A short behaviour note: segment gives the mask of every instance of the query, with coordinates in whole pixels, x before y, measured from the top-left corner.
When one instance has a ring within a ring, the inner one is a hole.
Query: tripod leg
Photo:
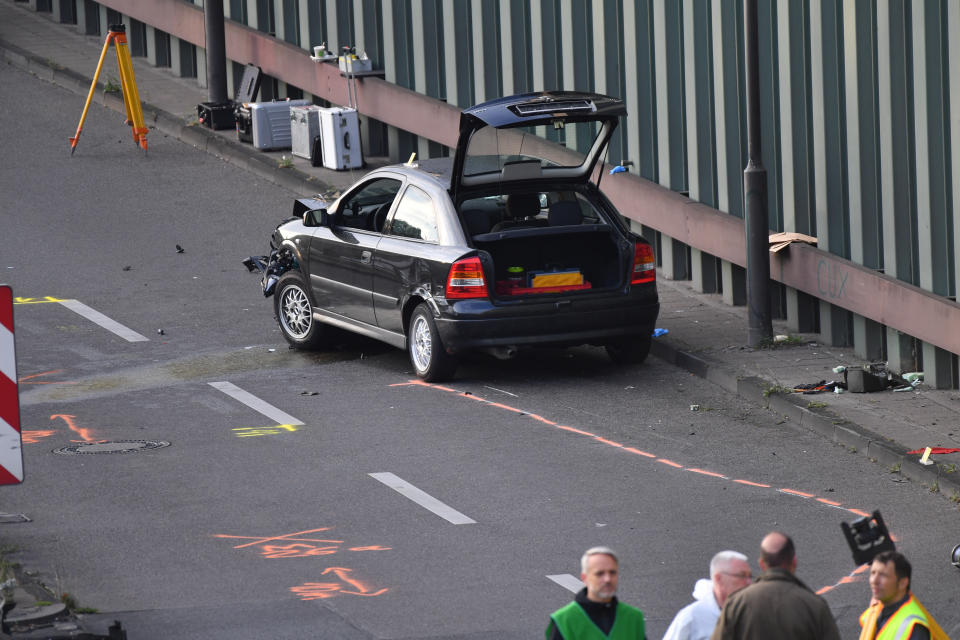
[[[148,130],[145,126],[138,91],[132,66],[132,61],[125,36],[122,34],[118,37],[116,46],[118,59],[123,85],[123,96],[128,122],[131,126],[134,139],[146,152],[147,146],[146,135]]]
[[[105,41],[91,85],[74,138],[70,138],[71,146],[71,154],[72,156],[77,145],[90,104],[95,91],[97,82],[110,44],[113,37],[113,33],[109,33]]]

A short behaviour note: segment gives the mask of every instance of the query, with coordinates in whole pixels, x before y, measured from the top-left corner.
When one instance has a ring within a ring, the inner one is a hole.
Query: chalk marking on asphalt
[[[302,421],[286,413],[263,400],[227,381],[219,381],[217,382],[210,382],[209,385],[230,396],[267,417],[282,425],[305,425]]]
[[[703,475],[716,477],[747,486],[768,489],[773,488],[768,484],[764,484],[742,479],[732,479],[724,475],[695,468],[686,468],[680,464],[664,458],[660,458],[655,455],[605,439],[598,435],[550,421],[536,414],[525,412],[509,406],[487,400],[468,392],[459,391],[451,388],[427,383],[421,380],[410,380],[403,383],[393,383],[389,387],[412,386],[418,386],[451,392],[459,396],[473,399],[489,405],[527,415],[542,423],[549,425],[555,428],[587,436],[602,443],[635,454],[653,459],[668,466],[693,472]],[[774,491],[807,499],[814,498],[826,507],[843,510],[862,517],[867,517],[871,515],[861,510],[845,507],[840,503],[816,497],[816,495],[792,489],[778,488]],[[835,584],[824,588],[817,593],[822,593],[830,590],[841,584],[846,584],[855,580],[842,579]],[[552,580],[555,576],[546,576]]]
[[[377,472],[367,474],[375,479],[398,492],[405,497],[453,524],[472,524],[476,521],[416,487],[408,483],[391,472]]]
[[[778,491],[786,494],[793,495],[807,499],[815,497],[814,494],[807,493],[795,490],[784,488],[779,488]]]
[[[500,389],[487,385],[485,385],[485,388],[489,389],[514,397],[519,397],[518,395],[504,390]]]
[[[136,342],[149,341],[149,339],[101,313],[82,303],[77,300],[71,299],[57,300],[63,306],[69,309],[109,331],[130,342]]]
[[[579,592],[584,586],[583,582],[571,574],[557,574],[555,575],[548,575],[545,577],[558,585],[574,593]]]

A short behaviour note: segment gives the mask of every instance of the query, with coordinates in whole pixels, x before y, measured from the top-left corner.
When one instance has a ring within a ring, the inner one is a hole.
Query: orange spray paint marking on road
[[[31,380],[35,378],[63,373],[63,370],[52,370],[44,372],[25,376],[18,379],[18,385],[30,385],[35,384],[39,385],[56,384],[77,384],[73,381],[45,381]]]
[[[39,442],[43,438],[45,438],[55,434],[56,430],[26,430],[22,432],[22,442],[25,444],[31,444]]]
[[[581,430],[571,427],[557,424],[553,426],[557,427],[556,428],[583,435],[591,437],[595,437],[595,434]]]
[[[658,458],[656,461],[675,468],[683,468],[683,465],[677,463],[663,458]]]
[[[860,510],[850,508],[846,509],[852,513],[853,513],[862,517],[871,517],[872,514],[870,514]]]
[[[57,414],[49,416],[51,420],[59,418],[64,420],[70,429],[76,433],[81,437],[83,442],[92,442],[95,440],[92,436],[92,430],[88,428],[80,428],[76,426],[73,420],[76,416],[67,414]]]
[[[688,468],[687,471],[697,473],[703,475],[720,478],[723,479],[727,479],[727,477],[721,474],[700,469],[696,468]]]
[[[331,573],[341,582],[311,582],[295,587],[291,587],[290,591],[305,601],[330,598],[342,594],[369,597],[375,597],[387,592],[387,587],[375,591],[364,583],[350,576],[351,569],[343,567],[329,567],[321,573],[326,576]],[[344,589],[345,585],[353,588],[354,590]]]
[[[624,447],[624,445],[613,441],[607,440],[598,436],[594,436],[594,439],[599,442],[611,446],[620,448]]]
[[[757,487],[762,488],[770,488],[771,485],[758,483],[753,482],[741,479],[736,479],[732,482],[739,483],[745,485]]]
[[[650,458],[656,458],[657,456],[653,454],[630,447],[625,447],[624,450],[638,455]]]
[[[261,545],[258,552],[263,556],[270,559],[285,558],[300,558],[333,555],[341,551],[340,545],[344,544],[344,540],[320,539],[304,536],[330,530],[332,527],[326,527],[277,536],[258,537],[221,534],[213,534],[213,537],[240,540],[251,540],[251,542],[235,545],[233,549],[242,549]],[[373,551],[392,550],[388,547],[376,546],[358,546],[347,549],[351,551]],[[288,544],[271,544],[283,542]]]
[[[828,500],[821,498],[817,498],[817,501],[835,507],[840,507],[841,503]]]

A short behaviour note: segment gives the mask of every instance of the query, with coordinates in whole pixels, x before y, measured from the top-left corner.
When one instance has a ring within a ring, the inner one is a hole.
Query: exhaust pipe
[[[518,347],[515,345],[508,345],[510,346],[492,347],[484,349],[485,352],[500,360],[509,360],[515,358],[518,352]]]

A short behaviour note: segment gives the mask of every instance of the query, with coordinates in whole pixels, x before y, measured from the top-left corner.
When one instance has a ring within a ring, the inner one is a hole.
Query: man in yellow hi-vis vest
[[[869,608],[860,617],[861,631],[860,640],[950,640],[947,635],[910,591],[912,567],[903,555],[895,551],[885,551],[875,557],[871,566],[869,581],[873,597]]]

